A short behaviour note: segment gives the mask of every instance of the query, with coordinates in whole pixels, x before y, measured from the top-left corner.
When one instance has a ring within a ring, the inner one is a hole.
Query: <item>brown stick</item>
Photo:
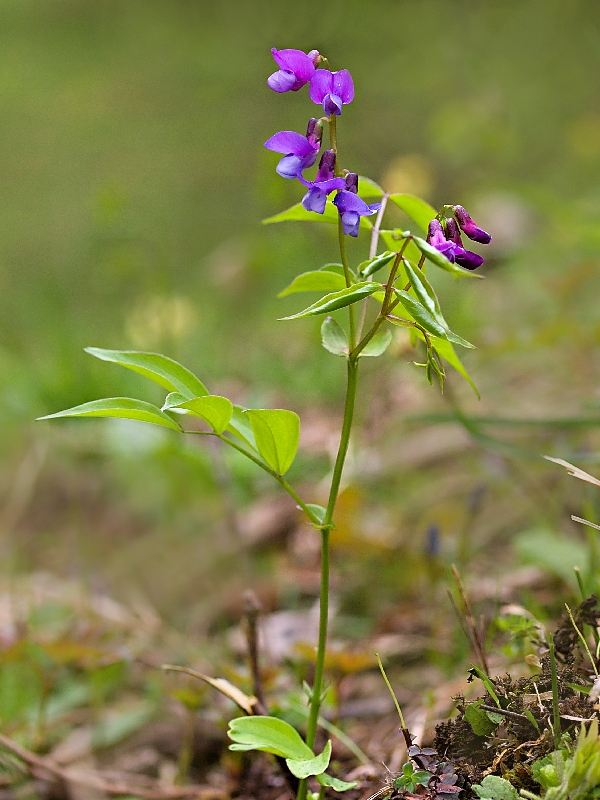
[[[452,570],[463,606],[463,611],[466,623],[470,632],[472,645],[476,656],[479,659],[481,667],[489,678],[489,668],[485,652],[485,648],[480,636],[480,632],[476,624],[470,604],[457,568],[453,563]]]
[[[253,680],[253,692],[263,710],[259,713],[267,714],[259,660],[258,629],[258,618],[261,608],[260,603],[255,593],[250,589],[245,592],[244,599],[244,609],[246,621],[246,638],[251,672]]]
[[[64,768],[50,758],[40,756],[22,747],[4,735],[0,733],[0,745],[14,754],[31,768],[32,773],[47,780],[49,775],[62,781],[76,783],[100,790],[108,794],[117,795],[137,796],[145,800],[177,800],[181,798],[199,798],[203,800],[216,800],[223,797],[225,793],[221,791],[194,786],[154,788],[132,784],[122,781],[113,781],[103,778],[101,774],[90,772],[86,773]],[[41,776],[37,775],[38,771],[47,774]]]

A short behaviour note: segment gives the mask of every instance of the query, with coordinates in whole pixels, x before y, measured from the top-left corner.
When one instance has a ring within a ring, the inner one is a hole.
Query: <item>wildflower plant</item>
[[[320,331],[324,349],[346,361],[347,377],[343,422],[326,507],[303,500],[285,478],[297,452],[300,429],[299,415],[287,409],[248,409],[212,393],[190,370],[162,354],[87,348],[92,356],[133,370],[160,385],[167,393],[161,408],[139,399],[122,397],[103,398],[41,418],[48,419],[75,417],[122,417],[165,427],[179,433],[212,436],[244,455],[272,477],[294,500],[311,525],[320,531],[322,541],[319,632],[313,684],[309,694],[308,722],[304,738],[284,721],[265,715],[240,717],[231,721],[229,734],[235,750],[264,750],[284,759],[288,770],[299,780],[298,799],[305,800],[308,777],[315,776],[323,791],[326,786],[340,792],[354,785],[327,775],[332,742],[316,755],[314,749],[323,694],[329,599],[329,540],[353,423],[359,369],[362,358],[382,356],[393,338],[390,326],[408,329],[415,345],[421,341],[426,357],[421,365],[430,384],[435,378],[443,389],[447,365],[454,369],[476,389],[453,347],[474,347],[449,328],[426,272],[429,265],[459,278],[472,278],[483,260],[480,255],[465,249],[461,234],[485,245],[492,237],[476,225],[461,205],[446,205],[437,213],[427,202],[411,195],[386,193],[375,182],[344,167],[338,147],[337,126],[345,105],[354,101],[354,83],[348,70],[331,71],[327,59],[316,51],[272,50],[278,69],[266,81],[271,90],[282,94],[308,86],[309,99],[323,110],[323,116],[310,118],[305,133],[286,130],[273,134],[263,146],[281,156],[275,170],[285,179],[298,181],[304,194],[299,203],[264,222],[307,221],[331,223],[337,226],[340,262],[312,269],[296,277],[280,296],[304,292],[319,292],[319,299],[293,314],[282,318],[289,325],[312,315],[325,317]],[[400,207],[421,232],[382,227],[388,205]],[[350,265],[346,250],[346,236],[368,238],[368,257],[359,264]],[[189,416],[201,419],[205,430],[188,430],[184,423]],[[328,146],[318,157],[327,134]],[[312,178],[307,174],[320,159]]]

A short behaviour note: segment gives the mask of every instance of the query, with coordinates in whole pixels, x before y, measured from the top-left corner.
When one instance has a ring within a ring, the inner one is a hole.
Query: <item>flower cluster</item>
[[[428,240],[433,246],[450,260],[469,270],[477,269],[484,261],[483,257],[471,251],[465,249],[461,237],[461,231],[471,240],[487,245],[491,240],[491,235],[476,225],[465,209],[459,205],[451,206],[453,216],[447,219],[436,218],[429,223],[428,234]]]
[[[298,90],[308,83],[310,99],[318,105],[322,105],[325,117],[320,119],[310,118],[305,135],[292,131],[282,131],[269,138],[265,144],[266,148],[283,155],[276,168],[277,173],[283,178],[299,180],[308,190],[301,201],[305,210],[324,214],[328,195],[337,192],[333,202],[339,212],[343,233],[356,237],[359,233],[360,217],[372,215],[380,208],[380,204],[368,204],[358,196],[358,177],[356,173],[336,171],[336,153],[334,149],[327,150],[322,154],[315,179],[311,181],[304,177],[304,171],[315,164],[321,145],[324,121],[332,122],[333,118],[341,114],[343,105],[351,102],[354,97],[354,87],[352,77],[347,69],[335,72],[322,68],[316,69],[323,59],[316,49],[307,53],[293,49],[279,50],[272,48],[272,54],[280,69],[269,77],[267,82],[270,88],[279,93]]]

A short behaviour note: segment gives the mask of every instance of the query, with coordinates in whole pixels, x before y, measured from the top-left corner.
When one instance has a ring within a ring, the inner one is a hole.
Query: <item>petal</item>
[[[330,70],[320,69],[315,71],[310,80],[309,96],[312,101],[318,104],[322,103],[326,95],[331,92],[333,80]]]
[[[303,157],[316,152],[314,148],[305,136],[293,131],[281,131],[270,137],[264,145],[266,148],[275,152]]]
[[[342,99],[337,95],[332,93],[326,95],[323,101],[323,105],[324,113],[328,116],[332,114],[337,115],[341,115],[342,111]]]
[[[343,190],[337,194],[333,202],[337,207],[341,214],[348,212],[355,212],[361,216],[369,215],[373,213],[362,198],[350,191]]]
[[[455,260],[459,265],[469,270],[477,269],[484,261],[483,257],[471,251],[463,250],[461,249],[456,249]]]
[[[360,215],[352,210],[347,212],[341,213],[341,220],[344,233],[352,236],[357,237],[359,232]]]
[[[288,155],[280,160],[276,168],[276,171],[281,177],[289,179],[296,179],[304,167],[304,160],[298,156],[292,155]]]
[[[446,219],[446,236],[448,240],[450,240],[460,247],[463,247],[463,245],[458,226],[454,218]]]
[[[320,190],[328,194],[335,190],[340,189],[344,187],[345,183],[344,179],[340,177],[336,178],[332,178],[324,181],[318,181],[313,184]]]
[[[271,75],[267,80],[268,86],[274,91],[280,93],[290,91],[296,83],[295,75],[290,70],[279,70]]]
[[[296,79],[300,84],[299,88],[310,80],[315,71],[315,67],[313,61],[307,54],[300,50],[294,49],[285,49],[279,50],[272,48],[272,53],[273,57],[280,68],[285,70],[289,70],[294,73]]]
[[[333,85],[332,92],[339,96],[344,104],[350,103],[354,98],[354,87],[353,80],[349,71],[345,69],[334,73],[333,74]]]
[[[326,193],[316,188],[312,188],[306,194],[302,200],[302,206],[308,211],[312,211],[323,215],[326,205]]]

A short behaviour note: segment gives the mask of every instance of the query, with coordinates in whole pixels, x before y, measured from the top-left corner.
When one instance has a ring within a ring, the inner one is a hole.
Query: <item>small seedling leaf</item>
[[[280,475],[286,474],[295,457],[299,442],[300,422],[298,415],[291,411],[282,409],[252,409],[243,412],[250,422],[258,451],[268,465]]]
[[[471,726],[474,733],[478,736],[487,736],[494,731],[498,724],[489,718],[485,710],[481,709],[479,703],[475,702],[467,705],[465,709],[464,716]]]
[[[519,800],[519,796],[514,786],[506,780],[498,776],[490,775],[485,777],[480,785],[473,785],[473,789],[482,800]]]
[[[337,792],[343,792],[354,788],[359,784],[356,781],[348,782],[331,776],[323,772],[322,774],[315,776],[320,785],[330,788]]]
[[[309,759],[294,759],[288,758],[286,761],[288,767],[294,776],[300,779],[304,779],[310,776],[323,773],[329,765],[332,749],[331,741],[328,741],[322,753]]]
[[[131,398],[117,397],[103,399],[89,402],[58,412],[38,418],[40,420],[63,418],[88,417],[109,417],[136,420],[157,425],[181,432],[181,427],[165,413],[152,404]]]
[[[349,343],[347,335],[345,331],[333,317],[328,316],[324,321],[321,327],[321,337],[323,347],[329,352],[337,356],[347,356],[349,352]]]
[[[237,717],[230,721],[228,734],[233,743],[229,746],[229,750],[258,750],[271,753],[287,759],[302,760],[309,760],[314,758],[314,754],[302,739],[296,730],[286,722],[277,718],[269,716]]]
[[[179,392],[189,399],[206,395],[209,391],[194,374],[177,362],[161,354],[132,351],[125,351],[109,350],[92,347],[87,347],[86,352],[102,360],[118,364],[139,373],[153,381],[169,391],[175,391]]]

